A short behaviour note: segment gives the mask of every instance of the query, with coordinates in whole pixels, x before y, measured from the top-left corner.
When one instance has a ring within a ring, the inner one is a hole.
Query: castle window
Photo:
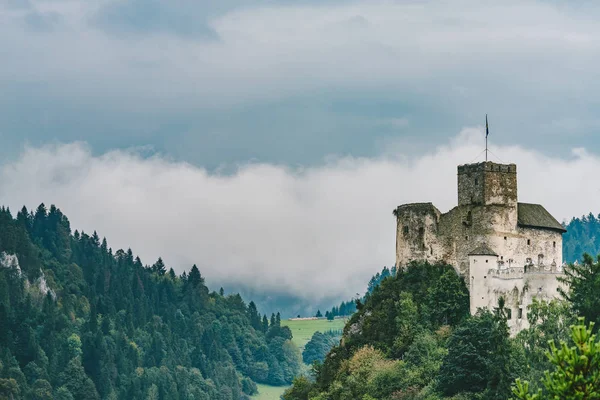
[[[478,185],[478,180],[476,177],[475,181],[475,185]]]
[[[506,312],[507,320],[511,320],[512,316],[512,310],[510,309],[506,309]]]
[[[500,259],[503,260],[503,256],[501,256]]]
[[[484,276],[484,278],[485,280],[487,276]]]
[[[556,247],[556,243],[554,240],[553,245],[554,250]]]
[[[507,239],[507,237],[505,235],[504,238],[505,242]]]
[[[465,236],[465,240],[468,240],[468,236]]]
[[[523,310],[524,309],[520,308],[518,310],[518,319],[522,319],[523,314]]]
[[[407,236],[409,232],[409,228],[408,226],[404,226],[403,228],[403,232],[404,236]]]
[[[489,260],[487,259],[485,261],[487,264]]]
[[[531,240],[529,239],[527,239],[527,245],[531,245]]]

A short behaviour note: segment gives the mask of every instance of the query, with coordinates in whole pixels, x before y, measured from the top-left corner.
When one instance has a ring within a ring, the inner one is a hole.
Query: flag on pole
[[[486,115],[486,138],[487,138],[489,134],[488,122],[487,113]]]

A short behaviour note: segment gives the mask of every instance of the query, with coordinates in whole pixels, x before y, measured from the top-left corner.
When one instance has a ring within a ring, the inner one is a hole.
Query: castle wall
[[[517,212],[515,207],[497,205],[485,206],[459,206],[442,215],[431,203],[419,203],[398,207],[396,265],[404,265],[413,260],[442,261],[455,266],[459,274],[468,277],[469,260],[468,253],[474,248],[485,243],[499,255],[499,261],[507,266],[522,266],[532,263],[537,264],[558,265],[562,264],[562,232],[545,229],[517,227]]]
[[[539,228],[520,226],[519,211],[521,206],[517,202],[516,166],[512,164],[504,165],[486,162],[458,167],[458,206],[443,214],[430,203],[418,203],[399,206],[394,212],[397,219],[396,265],[400,267],[414,260],[434,262],[440,261],[453,265],[459,274],[464,277],[470,291],[470,311],[474,314],[480,308],[495,309],[501,296],[505,301],[505,307],[511,316],[508,322],[512,335],[529,326],[526,318],[527,308],[535,297],[546,301],[558,297],[557,289],[562,285],[555,279],[562,274],[562,232],[559,225],[555,228]],[[468,255],[480,245],[490,255]],[[535,225],[535,218],[522,223]],[[532,214],[523,214],[530,219]]]
[[[470,290],[470,314],[475,314],[479,308],[486,308],[492,310],[498,306],[499,298],[503,298],[505,302],[505,308],[510,316],[507,322],[511,331],[511,335],[515,335],[520,330],[528,328],[527,311],[534,298],[540,300],[549,301],[559,297],[558,288],[565,286],[556,279],[562,274],[562,267],[558,266],[548,269],[544,266],[531,266],[526,269],[522,267],[504,267],[500,264],[498,256],[470,256],[471,265]]]
[[[397,217],[396,248],[396,265],[405,265],[414,260],[426,260],[432,262],[442,259],[444,252],[444,246],[438,233],[438,224],[441,213],[430,203],[416,203],[398,207],[395,212]]]
[[[487,239],[488,245],[500,256],[499,261],[504,263],[507,267],[514,266],[523,266],[529,264],[538,264],[550,266],[562,264],[562,234],[557,231],[519,227],[510,231],[498,231]]]
[[[485,205],[498,204],[516,206],[517,200],[517,173],[515,164],[502,165],[490,162],[483,162],[485,163],[462,165],[458,167],[458,205]]]

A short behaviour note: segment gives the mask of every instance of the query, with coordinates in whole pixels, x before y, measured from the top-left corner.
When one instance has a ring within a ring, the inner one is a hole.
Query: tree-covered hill
[[[572,263],[577,260],[581,261],[582,254],[586,253],[591,254],[600,254],[600,216],[594,216],[591,212],[587,215],[580,218],[574,218],[565,226],[567,231],[563,236],[563,257],[565,262]]]
[[[193,266],[189,273],[178,276],[160,260],[148,267],[129,250],[112,251],[106,241],[95,234],[72,232],[67,218],[58,208],[41,205],[31,214],[25,207],[14,217],[8,209],[0,208],[0,399],[202,399],[219,400],[244,399],[256,391],[255,382],[282,385],[290,382],[299,370],[300,360],[297,348],[290,342],[291,331],[281,326],[279,316],[261,316],[252,302],[246,305],[238,295],[209,292],[197,267]]]
[[[511,397],[511,388],[517,378],[532,382],[529,387],[521,386],[520,393],[529,400],[545,398],[597,398],[588,397],[527,397],[527,391],[543,390],[541,383],[545,371],[553,368],[552,362],[545,356],[550,341],[568,340],[569,326],[577,313],[593,321],[598,321],[598,301],[590,302],[585,294],[600,289],[600,266],[587,255],[586,262],[570,281],[572,291],[568,301],[534,302],[526,314],[531,328],[524,330],[515,338],[510,338],[505,309],[501,301],[493,311],[481,310],[474,316],[469,315],[469,294],[463,279],[459,277],[451,266],[414,262],[382,281],[361,301],[357,303],[357,311],[346,324],[340,344],[332,348],[321,364],[317,362],[313,367],[313,376],[298,377],[282,397],[286,400],[347,400],[351,399],[372,400],[471,400],[504,400]],[[599,369],[590,370],[591,379],[600,373]],[[580,276],[590,277],[584,281]]]

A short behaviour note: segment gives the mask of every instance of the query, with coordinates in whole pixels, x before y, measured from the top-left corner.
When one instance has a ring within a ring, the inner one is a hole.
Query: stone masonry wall
[[[557,267],[552,270],[547,270],[543,267],[533,267],[526,272],[524,267],[507,268],[503,270],[498,268],[496,264],[498,257],[494,256],[471,256],[470,261],[472,265],[469,285],[470,291],[470,310],[472,314],[476,313],[477,309],[482,308],[492,309],[497,306],[500,297],[504,298],[506,310],[510,310],[510,318],[508,322],[512,336],[520,330],[530,327],[527,320],[527,309],[534,299],[549,301],[559,296],[558,289],[562,284],[556,279],[561,275],[561,268]]]
[[[489,162],[482,162],[484,163],[462,165],[458,167],[458,205],[488,205],[493,204],[512,205],[516,206],[517,198],[517,173],[515,164],[510,164],[506,165]]]
[[[562,232],[550,229],[531,228],[518,226],[518,217],[516,169],[515,164],[503,165],[488,162],[458,167],[458,206],[443,215],[432,203],[418,203],[399,206],[394,212],[397,217],[396,265],[403,266],[413,260],[423,260],[431,262],[442,261],[454,266],[458,273],[464,277],[471,293],[471,313],[481,307],[492,308],[497,306],[499,297],[505,298],[507,308],[511,310],[509,325],[513,334],[527,326],[526,311],[533,298],[550,299],[557,297],[557,289],[561,285],[556,278],[562,271]],[[470,252],[482,244],[487,245],[497,256],[469,256]]]

